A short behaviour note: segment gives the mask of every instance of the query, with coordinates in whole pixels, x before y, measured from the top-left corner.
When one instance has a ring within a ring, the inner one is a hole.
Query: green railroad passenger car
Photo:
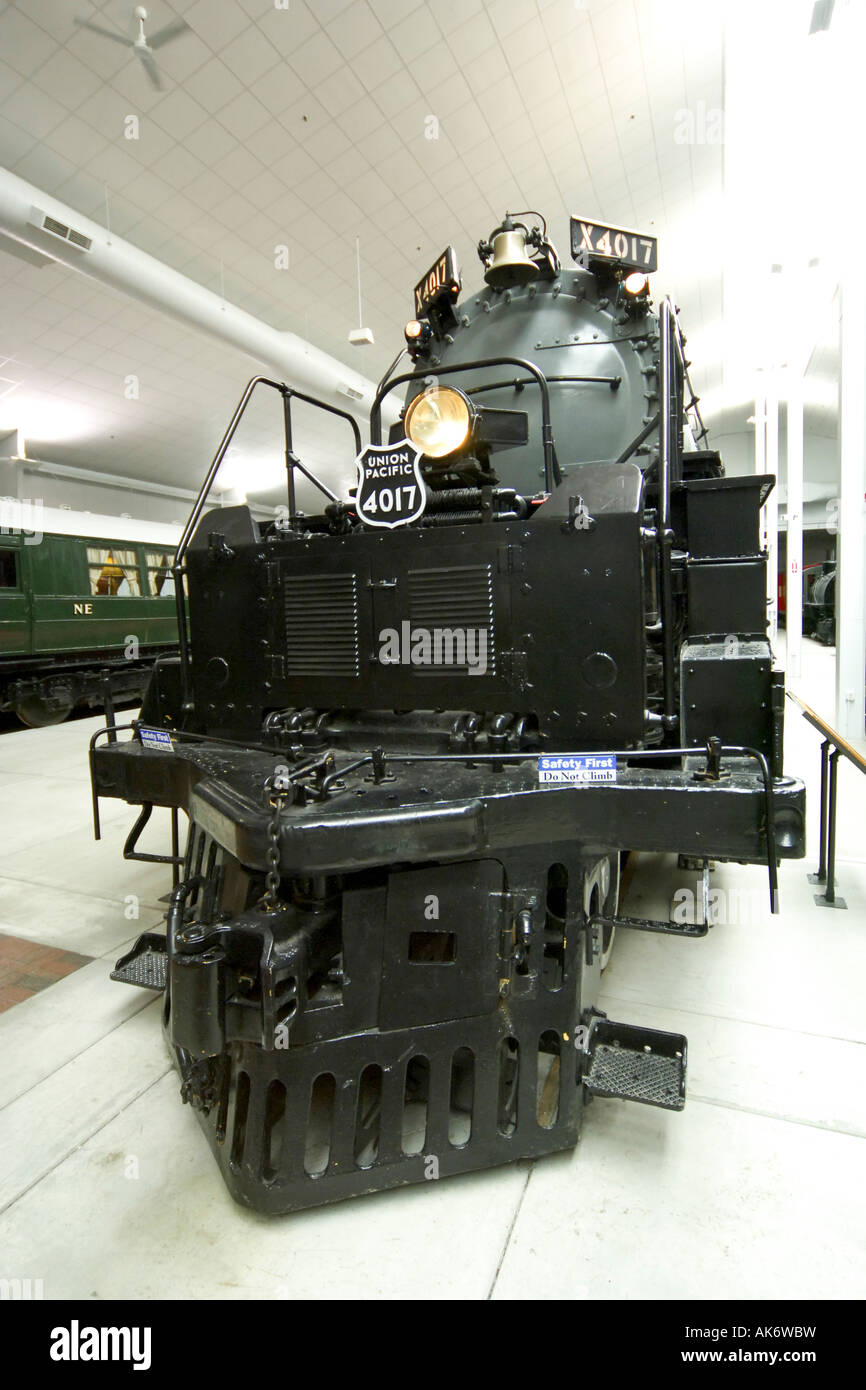
[[[9,526],[0,527],[0,711],[14,711],[26,725],[40,726],[62,722],[77,705],[101,706],[108,679],[113,699],[131,699],[144,693],[155,657],[176,651],[177,630],[172,567],[179,526],[46,508],[41,512],[41,530],[22,530]]]

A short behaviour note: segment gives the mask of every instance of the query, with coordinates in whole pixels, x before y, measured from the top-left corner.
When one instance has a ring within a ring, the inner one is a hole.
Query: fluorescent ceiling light
[[[245,452],[232,448],[225,457],[214,485],[218,491],[224,493],[241,493],[247,495],[267,493],[279,488],[285,488],[286,476],[283,456],[274,452]]]
[[[91,437],[99,432],[98,422],[92,411],[71,401],[49,395],[39,396],[14,390],[0,400],[0,432],[17,428],[27,441],[61,443]]]

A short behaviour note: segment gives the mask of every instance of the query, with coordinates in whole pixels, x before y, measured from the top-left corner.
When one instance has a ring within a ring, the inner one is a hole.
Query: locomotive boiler
[[[651,236],[572,218],[572,265],[562,266],[539,214],[512,214],[478,245],[485,285],[465,296],[450,247],[416,286],[403,350],[378,388],[366,446],[351,415],[344,419],[355,485],[337,497],[293,450],[292,386],[257,377],[247,388],[206,477],[175,556],[180,656],[159,661],[130,739],[102,729],[90,749],[95,809],[104,795],[188,818],[186,849],[167,856],[175,872],[165,933],[147,932],[117,966],[114,978],[164,991],[164,1028],[182,1083],[235,1199],[274,1214],[572,1147],[590,1097],[618,1097],[679,1111],[685,1102],[686,1038],[609,1019],[597,1006],[600,978],[618,928],[692,937],[707,933],[708,912],[685,924],[626,916],[619,908],[619,868],[627,851],[676,851],[706,871],[711,859],[763,864],[776,912],[778,859],[804,854],[804,789],[782,771],[783,684],[766,635],[766,557],[759,547],[759,512],[773,477],[729,477],[702,436],[675,307],[648,298],[658,248]],[[275,391],[284,407],[288,516],[261,527],[243,505],[206,511],[208,493],[252,392]],[[298,512],[294,483],[300,471],[323,499],[315,516]]]

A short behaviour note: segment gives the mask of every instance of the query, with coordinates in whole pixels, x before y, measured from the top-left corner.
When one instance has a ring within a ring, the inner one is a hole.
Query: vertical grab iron
[[[673,534],[670,524],[670,498],[672,477],[679,478],[682,468],[682,409],[685,366],[680,332],[671,300],[666,296],[660,304],[660,404],[659,429],[659,515],[658,536],[660,591],[662,626],[663,660],[664,724],[666,731],[673,731],[679,724],[675,706],[675,671],[671,553]]]

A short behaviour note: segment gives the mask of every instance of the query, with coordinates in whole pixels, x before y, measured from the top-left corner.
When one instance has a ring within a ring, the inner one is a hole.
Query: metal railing
[[[687,370],[683,340],[672,301],[666,296],[660,304],[659,413],[639,438],[645,438],[657,424],[659,435],[659,504],[658,549],[662,636],[664,727],[671,733],[679,726],[675,702],[675,667],[670,513],[671,481],[680,479],[682,468],[682,414]],[[300,471],[331,503],[340,500],[294,453],[290,404],[294,398],[346,420],[352,429],[357,455],[363,450],[360,432],[354,415],[261,375],[249,381],[211,463],[183,531],[172,569],[175,585],[183,705],[188,708],[190,696],[190,652],[187,626],[184,558],[220,468],[253,392],[260,384],[276,391],[282,396],[289,520],[295,520],[295,472]],[[524,371],[540,391],[545,486],[548,492],[563,481],[553,436],[548,378],[534,363],[516,356],[495,356],[435,368],[437,377],[497,366],[512,366]],[[370,438],[373,445],[381,444],[381,407],[386,396],[399,385],[426,379],[431,373],[422,369],[390,376],[402,353],[395,359],[378,388],[370,411]],[[620,385],[618,378],[581,378],[605,383],[614,390]]]
[[[264,385],[278,392],[283,402],[284,453],[287,476],[288,520],[293,521],[296,515],[295,496],[295,475],[296,469],[332,502],[338,501],[337,495],[303,464],[293,450],[291,400],[298,400],[346,420],[352,430],[357,454],[361,451],[362,443],[357,421],[349,412],[263,376],[255,376],[247,384],[208,470],[181,536],[172,569],[175,586],[183,704],[187,706],[190,693],[190,656],[186,617],[186,598],[184,586],[184,558],[226,454],[249,402],[257,386]]]
[[[788,690],[787,695],[799,708],[805,720],[822,735],[821,758],[820,827],[819,860],[817,872],[808,876],[810,882],[816,885],[824,885],[824,892],[813,895],[817,906],[846,910],[846,901],[836,895],[835,863],[836,857],[836,819],[839,757],[844,757],[862,772],[866,774],[866,758],[797,695]]]
[[[287,791],[313,775],[316,781],[315,800],[325,802],[331,789],[354,773],[369,767],[374,782],[378,784],[387,777],[389,765],[408,766],[438,764],[490,767],[498,771],[538,759],[539,749],[516,752],[474,753],[470,751],[447,753],[386,753],[383,748],[377,747],[341,765],[336,764],[333,752],[313,755],[283,776]],[[722,757],[742,757],[757,763],[761,785],[763,805],[763,823],[760,828],[764,841],[771,914],[779,913],[778,864],[772,776],[765,754],[747,745],[723,745],[719,739],[710,739],[707,744],[681,748],[607,750],[595,756],[612,757],[630,767],[675,759],[706,758],[706,769],[702,776],[711,784],[722,779]],[[97,729],[90,739],[90,762],[94,839],[100,839],[99,792],[97,788],[94,753],[98,741],[103,735],[113,744],[118,733],[130,730],[140,742],[139,721],[129,724]],[[274,755],[274,749],[255,743],[174,729],[171,737],[179,742],[195,745],[205,743]],[[134,826],[125,848],[129,848],[133,833],[143,828],[146,817]],[[177,856],[177,832],[173,821],[173,853]],[[274,780],[269,776],[264,785],[266,795]],[[175,863],[173,856],[164,856],[160,862]],[[693,932],[674,933],[684,935],[704,934]]]
[[[562,481],[562,475],[555,452],[551,421],[549,385],[544,373],[534,363],[522,358],[507,356],[495,356],[444,366],[436,366],[434,371],[422,369],[404,373],[385,380],[377,392],[371,408],[370,423],[370,436],[372,445],[381,444],[381,406],[385,397],[398,386],[415,380],[423,382],[432,375],[436,377],[463,372],[470,372],[494,366],[514,366],[526,371],[538,386],[541,394],[542,428],[545,486],[548,492]]]
[[[682,473],[682,444],[681,425],[683,410],[683,389],[686,370],[682,336],[677,322],[675,309],[668,296],[661,301],[659,316],[660,341],[659,393],[660,397],[659,424],[659,502],[658,535],[659,579],[662,626],[663,695],[664,723],[666,730],[674,729],[678,723],[675,701],[675,663],[673,617],[672,568],[672,549],[674,534],[670,524],[671,482],[680,480]]]

